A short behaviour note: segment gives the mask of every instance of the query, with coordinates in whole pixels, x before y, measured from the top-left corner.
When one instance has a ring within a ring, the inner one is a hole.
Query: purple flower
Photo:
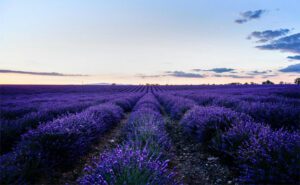
[[[238,113],[226,108],[212,106],[210,107],[203,107],[197,106],[187,112],[183,118],[180,123],[184,130],[186,132],[196,139],[198,142],[208,143],[215,139],[215,142],[219,142],[222,133],[229,129],[233,124],[237,124],[240,122],[250,120],[250,118],[244,114]]]
[[[132,149],[130,146],[126,145],[125,146],[119,147],[109,152],[105,152],[101,155],[99,159],[95,160],[92,165],[85,168],[85,175],[81,177],[78,181],[79,184],[86,185],[93,184],[97,185],[112,184],[129,184],[127,185],[154,184],[162,185],[169,184],[180,184],[175,180],[173,172],[168,169],[168,161],[166,160],[162,161],[158,158],[152,156],[146,148],[142,149]]]

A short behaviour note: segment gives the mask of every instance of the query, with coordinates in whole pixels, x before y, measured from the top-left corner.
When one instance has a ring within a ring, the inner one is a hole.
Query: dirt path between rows
[[[203,185],[220,184],[235,184],[234,178],[232,173],[225,165],[221,164],[219,158],[211,155],[207,152],[201,144],[195,142],[190,138],[187,137],[182,130],[178,122],[172,121],[169,117],[165,116],[166,128],[167,133],[168,133],[173,145],[171,153],[172,152],[174,156],[171,161],[171,165],[175,167],[177,172],[178,172],[179,178],[183,179],[184,184],[192,185],[199,184]]]
[[[48,183],[38,183],[41,184],[52,184],[50,185],[57,184],[71,184],[69,185],[77,184],[76,181],[78,177],[79,177],[83,174],[83,170],[84,168],[87,164],[91,164],[93,159],[97,157],[102,153],[107,150],[110,150],[117,147],[117,145],[121,143],[122,142],[123,132],[122,132],[124,127],[127,122],[129,116],[129,112],[118,125],[117,124],[105,134],[99,138],[99,139],[88,154],[80,159],[80,160],[73,169],[69,171],[62,174],[59,174],[55,177],[52,178],[50,182],[47,180]]]

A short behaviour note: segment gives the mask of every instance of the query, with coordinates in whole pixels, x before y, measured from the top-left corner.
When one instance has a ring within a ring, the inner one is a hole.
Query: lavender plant
[[[241,176],[240,178],[241,182],[251,183],[268,184],[280,184],[278,183],[291,184],[298,183],[300,175],[300,136],[299,132],[295,132],[291,133],[283,130],[273,131],[269,129],[265,129],[257,135],[252,135],[247,143],[241,146],[238,152],[238,160],[239,166],[241,170]]]
[[[196,139],[197,141],[209,144],[213,139],[215,143],[220,141],[222,133],[229,129],[232,125],[243,121],[250,120],[250,117],[243,114],[238,113],[226,108],[212,106],[208,107],[203,107],[197,106],[187,112],[183,118],[180,123],[184,130],[186,132]]]
[[[151,153],[146,148],[142,149],[134,149],[130,146],[125,145],[117,148],[112,151],[103,153],[100,158],[95,160],[92,165],[87,166],[85,169],[85,175],[78,180],[78,183],[84,185],[94,184],[95,185],[103,185],[107,184],[114,185],[155,185],[178,184],[174,177],[175,174],[167,168],[168,166],[168,160],[161,161],[159,157],[153,157]]]

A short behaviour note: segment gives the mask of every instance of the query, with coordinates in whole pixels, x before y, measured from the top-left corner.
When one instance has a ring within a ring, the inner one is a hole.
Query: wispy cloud
[[[262,17],[261,16],[266,12],[266,10],[258,9],[260,10],[249,11],[243,12],[239,15],[241,16],[240,18],[235,20],[236,23],[241,24],[242,24],[254,19],[258,19]]]
[[[136,77],[145,78],[156,78],[164,76],[162,75],[151,75],[141,74],[137,74]]]
[[[290,32],[290,30],[288,29],[279,29],[277,30],[271,30],[259,31],[255,31],[250,34],[247,38],[248,39],[253,39],[251,38],[258,39],[257,43],[258,42],[267,42],[279,37],[284,36]]]
[[[266,74],[268,75],[263,75],[262,78],[266,78],[275,77],[279,75],[280,74]]]
[[[273,71],[271,70],[266,70],[262,71],[254,70],[255,71],[250,71],[246,73],[249,75],[262,75],[267,74]]]
[[[190,73],[182,71],[166,71],[165,74],[166,72],[167,76],[179,77],[188,78],[203,78],[206,76],[204,75],[203,75],[195,73]]]
[[[288,56],[287,58],[291,60],[300,60],[300,55],[295,55],[297,56]]]
[[[226,75],[216,74],[212,76],[215,77],[223,77],[236,78],[240,79],[245,78],[254,78],[254,76],[244,75]]]
[[[216,73],[220,73],[231,72],[235,70],[236,69],[228,68],[214,68],[212,69],[207,70],[201,69],[194,69],[191,71],[197,71],[195,72],[204,71],[211,71]]]
[[[1,70],[0,68],[0,73],[8,73],[23,74],[32,75],[47,76],[87,76],[89,75],[75,74],[66,74],[54,72],[38,72],[26,71],[10,70]]]
[[[207,76],[205,75],[198,74],[196,73],[192,73],[181,71],[166,71],[162,74],[147,75],[145,74],[137,74],[136,77],[145,78],[155,78],[171,76],[172,77],[189,78],[203,78]]]
[[[300,73],[300,63],[298,64],[291,65],[285,68],[278,70],[285,73]]]
[[[295,34],[288,36],[275,40],[268,44],[264,45],[256,46],[256,48],[264,50],[279,50],[285,52],[290,52],[299,54],[300,52],[300,33],[296,33],[298,34]]]

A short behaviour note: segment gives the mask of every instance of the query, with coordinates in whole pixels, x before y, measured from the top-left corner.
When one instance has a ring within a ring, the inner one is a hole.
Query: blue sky
[[[292,82],[299,74],[299,39],[300,21],[299,0],[245,0],[241,1],[231,0],[200,0],[196,1],[170,0],[134,0],[122,1],[118,0],[104,1],[88,0],[84,1],[74,0],[36,0],[16,1],[0,0],[0,71],[1,83],[95,83],[104,82],[127,83],[171,83],[175,84],[224,83],[234,81],[247,82],[252,81],[261,82],[267,78],[277,82],[282,81]],[[289,36],[298,42],[292,43],[287,47],[282,48],[282,43],[286,43]],[[220,73],[221,68],[232,69]]]

